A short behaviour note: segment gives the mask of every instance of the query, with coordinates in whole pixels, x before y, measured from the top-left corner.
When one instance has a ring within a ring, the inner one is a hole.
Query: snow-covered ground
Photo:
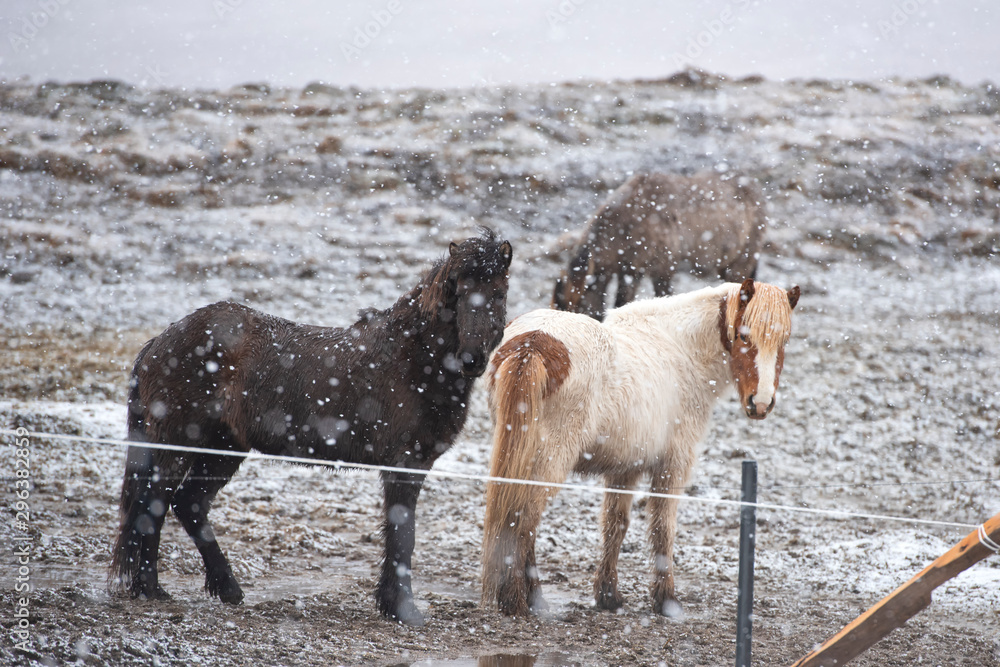
[[[453,241],[491,224],[514,244],[509,314],[546,306],[569,240],[607,193],[638,170],[713,170],[758,178],[766,195],[770,226],[759,279],[802,288],[776,411],[762,423],[747,421],[730,400],[720,403],[681,516],[676,575],[685,618],[670,621],[647,613],[648,571],[641,499],[622,555],[621,584],[629,606],[619,616],[591,610],[589,581],[597,558],[599,494],[565,490],[554,499],[542,524],[537,556],[555,618],[510,621],[478,608],[478,553],[483,509],[480,483],[431,478],[419,504],[414,586],[429,626],[410,630],[379,620],[370,597],[378,553],[379,485],[372,476],[248,461],[212,510],[222,543],[248,593],[245,606],[233,610],[203,596],[200,558],[175,522],[169,520],[162,547],[164,579],[175,600],[161,605],[111,599],[103,589],[124,454],[117,446],[38,440],[32,444],[33,632],[37,653],[9,660],[147,664],[382,664],[514,654],[538,657],[536,664],[729,664],[734,638],[738,521],[734,508],[704,501],[737,498],[742,458],[760,462],[760,502],[976,525],[1000,511],[996,334],[1000,323],[1000,93],[990,85],[967,87],[947,79],[879,82],[727,80],[691,71],[665,80],[449,90],[375,91],[317,85],[295,90],[251,87],[193,93],[112,83],[0,86],[0,424],[110,439],[123,437],[128,367],[144,340],[201,304],[228,297],[295,320],[345,325],[363,305],[387,306]],[[789,664],[965,536],[967,529],[764,510],[759,513],[754,656],[764,664]],[[856,662],[860,665],[1000,664],[1000,560],[993,557],[937,589],[932,606]],[[486,473],[489,424],[483,396],[477,392],[466,431],[436,469]],[[0,573],[4,606],[12,609],[13,565]],[[0,526],[0,542],[12,542],[10,515]],[[680,291],[702,285],[683,278]]]

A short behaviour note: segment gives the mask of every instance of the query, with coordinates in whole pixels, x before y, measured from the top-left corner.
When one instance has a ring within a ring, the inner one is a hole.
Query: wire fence
[[[750,503],[737,500],[694,496],[683,493],[664,493],[631,489],[619,489],[593,485],[506,478],[444,469],[421,470],[412,468],[358,463],[304,457],[224,450],[160,443],[141,442],[111,438],[103,438],[33,431],[19,431],[11,429],[0,429],[0,436],[9,436],[93,444],[106,447],[138,447],[185,453],[238,457],[245,459],[326,467],[336,471],[366,471],[380,474],[391,473],[488,483],[516,484],[600,494],[611,493],[629,495],[638,498],[662,498],[695,503],[745,507],[782,512],[817,515],[831,518],[860,519],[965,529],[970,530],[977,528],[977,524],[841,510],[758,502]],[[1000,480],[985,477],[984,479],[927,482],[928,485],[953,484],[992,483]],[[760,487],[778,489],[840,488],[851,485],[830,484],[811,486],[788,486]],[[878,486],[903,486],[921,483],[898,483],[877,483]],[[875,486],[861,484],[855,486]]]

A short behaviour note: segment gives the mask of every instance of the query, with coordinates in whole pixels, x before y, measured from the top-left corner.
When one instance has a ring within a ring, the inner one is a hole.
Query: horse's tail
[[[109,568],[109,588],[116,590],[124,588],[130,585],[139,568],[139,542],[132,537],[132,524],[131,517],[141,491],[141,480],[148,477],[151,472],[152,456],[146,456],[149,460],[147,465],[141,465],[138,448],[130,446],[127,452],[127,460],[120,498],[120,522],[118,535],[112,551],[112,559]],[[128,439],[134,441],[146,441],[145,408],[142,404],[139,387],[139,369],[153,341],[149,340],[137,356],[130,378],[130,388],[127,406]]]
[[[569,357],[567,349],[560,341],[541,331],[532,331],[513,338],[498,349],[493,358],[494,374],[490,377],[494,422],[491,462],[491,477],[544,480],[552,475],[537,467],[548,461],[540,427],[544,399],[559,388],[569,371]],[[505,614],[525,614],[530,607],[529,590],[538,587],[527,567],[534,563],[534,535],[549,490],[540,486],[490,481],[487,485],[482,560],[482,599],[485,605],[496,603]]]

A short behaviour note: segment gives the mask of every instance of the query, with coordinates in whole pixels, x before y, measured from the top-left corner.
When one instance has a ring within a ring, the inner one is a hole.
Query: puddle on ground
[[[523,654],[497,654],[472,658],[437,660],[431,659],[408,663],[400,663],[392,667],[568,667],[586,664],[583,660],[565,653],[550,652],[537,655]]]
[[[252,606],[258,603],[300,599],[341,591],[359,585],[370,589],[378,573],[370,563],[337,557],[329,557],[322,560],[322,569],[312,570],[280,569],[269,572],[267,576],[245,577],[241,584],[245,594],[244,604]],[[74,566],[62,563],[43,562],[32,571],[32,590],[57,590],[69,587],[95,600],[110,599],[105,564],[90,562]],[[417,605],[421,612],[432,619],[434,604],[448,599],[479,605],[480,589],[467,583],[431,578],[417,581],[415,594]],[[536,665],[540,667],[582,664],[579,660],[572,660],[559,653],[536,655],[503,655],[455,660],[413,663],[423,665],[495,665],[499,667],[514,667],[520,665]],[[177,602],[196,604],[212,602],[203,589],[204,576],[201,571],[191,574],[169,570],[160,573],[160,582]],[[551,583],[545,590],[546,610],[540,613],[542,618],[559,619],[584,602],[574,593]],[[0,576],[0,589],[11,589],[15,586],[12,577]]]
[[[311,596],[334,592],[358,581],[372,580],[372,569],[369,564],[340,559],[336,564],[325,563],[322,571],[291,571],[286,574],[281,573],[240,581],[246,595],[245,603],[251,605],[261,602]],[[32,572],[32,590],[54,590],[66,587],[78,587],[89,595],[98,596],[106,594],[107,588],[106,570],[88,565],[77,567],[60,563],[40,563]],[[209,599],[203,589],[204,573],[190,574],[167,571],[159,574],[162,586],[179,601],[191,602]],[[13,588],[13,582],[7,577],[0,579],[0,588]]]

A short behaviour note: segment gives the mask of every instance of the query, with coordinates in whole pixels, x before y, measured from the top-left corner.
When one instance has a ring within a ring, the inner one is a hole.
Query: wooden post
[[[990,555],[1000,551],[1000,513],[998,513],[929,565],[914,577],[849,624],[820,647],[795,663],[792,667],[827,667],[842,666],[874,644],[930,604],[933,589]]]

